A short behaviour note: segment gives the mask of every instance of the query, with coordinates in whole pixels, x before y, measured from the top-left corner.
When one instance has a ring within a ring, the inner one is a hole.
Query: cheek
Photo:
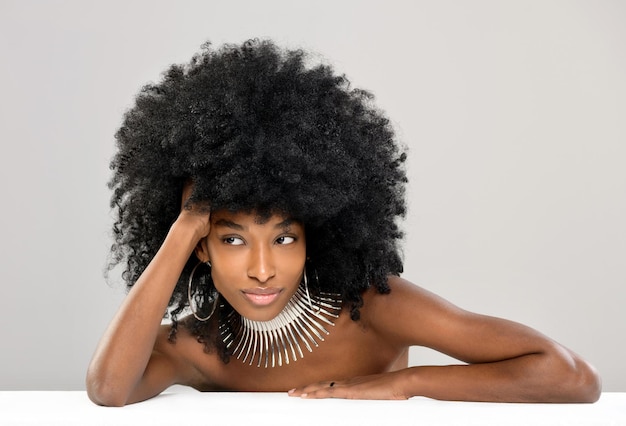
[[[217,250],[209,244],[208,250],[210,259],[212,266],[212,270],[211,274],[215,285],[218,291],[222,291],[223,283],[234,282],[238,274],[241,270],[245,270],[237,256],[229,255],[221,250]]]
[[[244,267],[242,263],[237,261],[237,258],[233,256],[216,256],[211,259],[212,265],[212,271],[214,278],[224,278],[236,276],[239,271],[244,270]]]
[[[282,270],[286,273],[293,277],[297,280],[301,279],[303,274],[306,258],[306,251],[303,249],[294,252],[284,258],[282,264],[283,266]]]

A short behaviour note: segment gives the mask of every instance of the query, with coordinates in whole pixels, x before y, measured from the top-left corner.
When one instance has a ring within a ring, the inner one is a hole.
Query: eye
[[[276,243],[282,245],[290,244],[295,242],[296,240],[296,238],[295,237],[287,236],[282,236],[277,238]]]
[[[227,237],[223,239],[223,241],[224,243],[230,245],[243,245],[244,243],[243,239],[242,239],[238,237]]]

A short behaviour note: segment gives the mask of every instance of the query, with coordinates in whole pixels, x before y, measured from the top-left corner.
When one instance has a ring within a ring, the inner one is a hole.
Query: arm
[[[200,240],[209,232],[208,215],[196,214],[189,210],[183,210],[171,228],[165,240],[156,255],[129,292],[100,341],[88,369],[86,381],[88,395],[92,401],[98,404],[118,406],[152,397],[181,379],[188,373],[177,361],[170,351],[155,348],[163,316],[172,293],[184,266]]]
[[[370,303],[366,319],[372,318],[371,325],[385,342],[399,347],[415,345],[427,346],[467,363],[466,365],[412,367],[394,372],[356,378],[343,382],[338,382],[332,387],[320,384],[297,391],[309,397],[336,397],[374,399],[403,399],[415,396],[422,396],[446,400],[526,402],[593,402],[598,399],[601,388],[599,377],[591,366],[574,353],[529,327],[509,321],[464,311],[429,292],[403,280],[390,277],[391,294],[369,297],[365,301],[364,309]]]

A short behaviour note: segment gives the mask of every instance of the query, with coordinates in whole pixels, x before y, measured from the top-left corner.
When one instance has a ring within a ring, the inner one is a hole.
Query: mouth
[[[282,289],[276,288],[254,288],[242,290],[242,294],[246,297],[246,299],[254,305],[261,306],[266,306],[270,304],[275,300],[276,300],[282,291]]]

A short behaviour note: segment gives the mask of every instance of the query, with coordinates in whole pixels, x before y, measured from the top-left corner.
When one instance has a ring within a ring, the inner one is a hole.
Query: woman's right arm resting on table
[[[87,372],[86,385],[89,398],[96,404],[110,406],[119,406],[151,398],[183,378],[184,370],[178,367],[175,360],[154,346],[161,326],[161,322],[176,284],[185,265],[200,240],[208,234],[209,225],[208,214],[203,215],[187,210],[183,210],[171,228],[165,240],[156,255],[131,289],[99,342]]]

